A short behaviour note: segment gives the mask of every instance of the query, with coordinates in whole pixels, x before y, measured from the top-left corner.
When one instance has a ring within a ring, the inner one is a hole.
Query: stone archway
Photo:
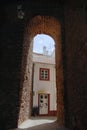
[[[31,115],[31,111],[32,93],[32,53],[33,43],[33,39],[36,34],[45,34],[49,35],[54,39],[55,43],[55,48],[56,66],[56,77],[57,95],[57,113],[58,125],[62,126],[63,124],[64,126],[64,98],[64,94],[63,77],[63,67],[62,60],[61,43],[61,26],[59,22],[54,17],[46,16],[37,16],[33,18],[32,18],[28,24],[24,35],[23,53],[22,63],[21,80],[21,89],[20,98],[21,96],[20,103],[19,121],[19,124],[23,122],[24,120],[29,119],[30,115]]]

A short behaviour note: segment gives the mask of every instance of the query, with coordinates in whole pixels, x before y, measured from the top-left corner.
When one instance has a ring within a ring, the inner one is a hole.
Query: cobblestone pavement
[[[10,130],[69,130],[63,127],[59,127],[55,117],[35,117],[34,119],[34,117],[26,121],[19,126],[19,128],[13,129]]]

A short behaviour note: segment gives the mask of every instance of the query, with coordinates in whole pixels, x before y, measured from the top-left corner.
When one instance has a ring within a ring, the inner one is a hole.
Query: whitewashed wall
[[[33,100],[33,106],[38,106],[38,93],[42,92],[47,93],[51,94],[50,95],[50,110],[56,110],[56,85],[55,70],[55,64],[40,63],[36,62],[34,64],[34,73],[33,88],[34,93]],[[39,69],[42,68],[46,68],[50,69],[50,80],[48,81],[39,80]]]

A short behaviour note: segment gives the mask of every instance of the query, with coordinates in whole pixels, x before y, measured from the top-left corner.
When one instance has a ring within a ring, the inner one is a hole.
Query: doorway
[[[43,94],[38,94],[38,103],[39,111],[39,115],[48,115],[49,109],[49,94],[45,94],[41,93]]]
[[[55,42],[55,50],[56,68],[56,73],[57,95],[57,113],[56,115],[58,119],[58,123],[59,125],[63,125],[64,123],[64,94],[63,77],[63,67],[62,58],[61,41],[61,25],[57,19],[53,17],[49,16],[36,16],[32,18],[27,25],[25,32],[23,49],[22,64],[21,75],[22,73],[21,86],[22,90],[21,91],[20,107],[19,118],[19,123],[21,123],[25,120],[30,118],[31,114],[32,106],[31,108],[32,100],[32,94],[33,96],[32,87],[32,57],[33,43],[33,39],[36,34],[46,34],[52,36]]]

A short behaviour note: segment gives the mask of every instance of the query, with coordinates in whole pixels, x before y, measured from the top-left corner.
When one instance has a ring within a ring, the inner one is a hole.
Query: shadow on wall
[[[7,130],[6,127],[6,120],[2,113],[0,113],[0,130]]]
[[[76,115],[74,115],[72,119],[73,129],[74,130],[79,130],[78,125],[78,120]]]
[[[38,116],[39,114],[39,109],[36,105],[34,108],[33,106],[32,112],[32,116]]]

